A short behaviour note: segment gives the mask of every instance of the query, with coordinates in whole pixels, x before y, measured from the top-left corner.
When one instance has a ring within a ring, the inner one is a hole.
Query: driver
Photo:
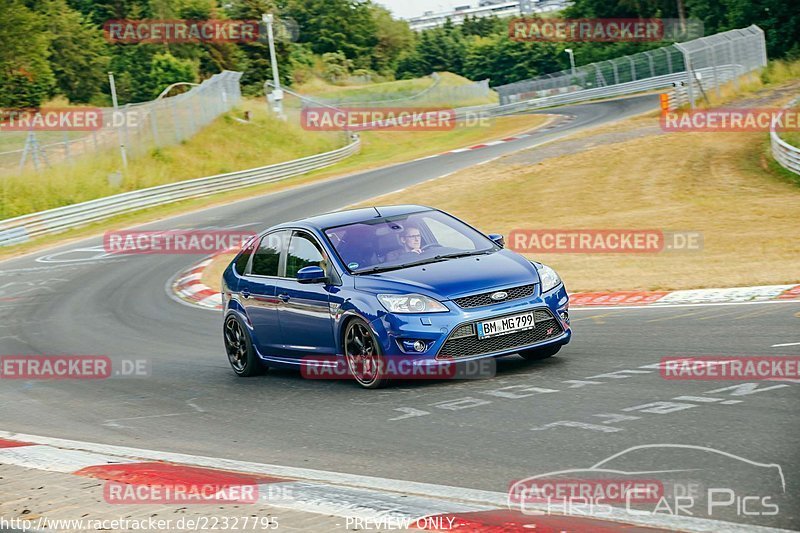
[[[420,229],[416,226],[409,225],[404,228],[403,232],[400,236],[400,241],[403,246],[403,251],[406,253],[422,254],[422,238]]]

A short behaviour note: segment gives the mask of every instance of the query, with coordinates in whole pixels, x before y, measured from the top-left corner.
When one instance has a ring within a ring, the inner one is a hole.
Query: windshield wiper
[[[353,272],[356,274],[369,274],[390,271],[437,262],[445,261],[449,259],[478,255],[485,255],[493,252],[493,250],[483,250],[479,251],[459,252],[451,254],[443,254],[437,255],[432,258],[424,259],[419,261],[397,265],[383,266],[377,266],[364,270]]]
[[[395,270],[416,266],[423,265],[446,260],[446,258],[441,256],[438,256],[414,262],[397,265],[383,266],[377,266],[364,270],[353,272],[356,274],[367,274],[383,272]]]
[[[449,259],[465,257],[477,255],[484,255],[489,254],[494,252],[490,249],[489,250],[473,251],[461,252],[457,252],[452,254],[448,254],[438,255],[434,258],[441,259]]]

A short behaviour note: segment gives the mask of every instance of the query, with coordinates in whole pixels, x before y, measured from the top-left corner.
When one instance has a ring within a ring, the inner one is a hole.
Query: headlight
[[[438,301],[432,298],[418,294],[399,295],[393,294],[378,294],[377,297],[380,302],[389,312],[405,314],[412,313],[426,313],[447,312],[448,308]]]
[[[542,287],[541,289],[542,293],[546,293],[556,287],[561,283],[561,280],[557,273],[550,267],[542,264],[537,266],[537,268],[541,281]]]

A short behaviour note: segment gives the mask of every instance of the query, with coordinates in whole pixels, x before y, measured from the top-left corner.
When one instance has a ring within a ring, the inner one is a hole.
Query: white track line
[[[235,471],[314,481],[331,484],[339,487],[318,487],[313,484],[305,484],[309,488],[322,491],[316,499],[310,498],[302,509],[311,512],[329,511],[336,503],[337,498],[342,498],[347,512],[374,513],[374,505],[369,508],[369,498],[362,500],[358,489],[362,489],[416,496],[409,500],[410,508],[415,508],[424,501],[423,497],[460,502],[469,508],[473,504],[503,509],[507,507],[507,493],[350,474],[283,466],[116,446],[0,431],[0,437],[62,448],[65,453],[70,450],[86,451],[107,456],[115,456],[126,459],[135,458],[176,463]],[[778,529],[684,516],[650,515],[632,515],[623,509],[609,508],[602,515],[592,516],[587,513],[585,517],[682,531],[747,533],[770,532],[784,532],[789,530]],[[383,505],[396,500],[389,494],[382,494],[379,512],[391,512]],[[546,506],[542,505],[541,510],[546,510]],[[320,502],[326,502],[322,508]],[[300,503],[294,507],[300,509]]]
[[[800,342],[793,342],[795,343],[790,343],[776,344],[772,345],[773,349],[775,347],[781,347],[796,346],[800,345]]]
[[[45,445],[35,445],[0,449],[0,463],[41,470],[64,473],[73,473],[84,468],[105,464],[133,463],[130,459],[82,451],[55,448]]]
[[[577,311],[608,310],[641,310],[668,309],[690,307],[723,306],[744,305],[781,304],[800,304],[800,299],[794,300],[783,300],[765,301],[743,302],[728,302],[706,303],[670,304],[656,304],[633,306],[582,306],[570,307],[570,312]]]

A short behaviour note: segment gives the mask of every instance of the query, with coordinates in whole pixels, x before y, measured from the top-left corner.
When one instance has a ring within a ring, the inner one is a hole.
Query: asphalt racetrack
[[[800,355],[800,345],[776,348],[772,345],[800,341],[800,302],[573,311],[574,341],[553,359],[531,364],[516,356],[499,359],[496,378],[478,381],[398,383],[385,390],[367,391],[350,382],[304,380],[298,372],[278,370],[253,379],[238,379],[229,368],[222,342],[220,312],[183,305],[168,294],[169,279],[199,258],[179,255],[104,256],[100,237],[0,263],[0,354],[103,354],[115,361],[145,360],[150,376],[92,381],[27,382],[0,380],[0,416],[2,430],[86,441],[506,492],[512,481],[557,470],[587,468],[613,455],[641,445],[667,444],[697,447],[635,449],[615,460],[615,466],[628,471],[666,469],[691,471],[687,478],[706,486],[720,484],[753,494],[776,494],[779,514],[744,516],[732,506],[718,510],[711,518],[785,528],[797,527],[800,504],[800,382],[743,383],[663,380],[653,365],[668,355]],[[657,95],[560,108],[576,118],[514,142],[397,165],[198,212],[149,225],[147,229],[238,227],[258,231],[279,222],[332,210],[381,194],[419,183],[573,131],[657,108]],[[779,464],[785,479],[785,493],[771,470],[760,469],[752,463]],[[700,448],[719,449],[740,459],[723,456]]]

